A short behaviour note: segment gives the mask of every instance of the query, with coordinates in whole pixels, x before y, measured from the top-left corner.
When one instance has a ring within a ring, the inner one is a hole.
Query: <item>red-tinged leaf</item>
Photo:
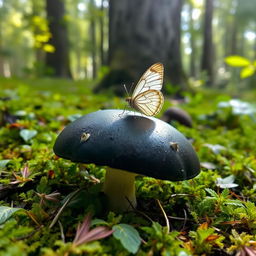
[[[83,223],[81,225],[79,222],[77,229],[76,235],[74,240],[73,243],[76,244],[77,244],[77,243],[81,238],[82,237],[86,235],[89,230],[90,225],[91,221],[91,214],[87,214],[85,218]]]
[[[61,158],[56,155],[53,156],[54,160],[57,160]]]
[[[197,228],[202,230],[204,229],[207,229],[208,227],[208,223],[206,222],[203,223]]]
[[[54,170],[49,170],[48,173],[48,177],[51,179],[55,177],[55,173]]]
[[[245,246],[244,249],[245,253],[246,251],[246,256],[255,256],[256,254],[256,250],[253,249],[255,248]]]
[[[111,230],[107,227],[103,227],[103,226],[101,227],[97,227],[89,231],[85,236],[81,236],[79,240],[74,244],[79,245],[86,243],[97,240],[104,238],[111,235],[114,231],[115,230]]]
[[[219,235],[211,235],[209,236],[204,240],[208,242],[213,241],[219,238],[221,236]]]
[[[22,177],[25,178],[29,177],[29,176],[31,173],[29,169],[28,165],[25,165],[25,166],[21,172],[22,173]]]
[[[18,128],[18,129],[22,129],[26,128],[23,124],[17,123],[12,123],[8,125],[7,128],[13,129]]]
[[[250,246],[251,244],[254,248],[255,247],[256,250],[256,241],[251,240],[250,242],[249,240]]]
[[[59,192],[55,192],[47,195],[45,195],[45,199],[50,201],[57,202],[60,200],[56,197],[59,197],[60,195],[60,193]]]
[[[31,212],[28,211],[26,212],[29,217],[39,226],[41,226],[39,222],[37,220],[35,214],[34,214]]]
[[[243,222],[239,220],[235,220],[237,221],[229,221],[221,222],[221,224],[225,225],[226,224],[231,225],[240,224]]]

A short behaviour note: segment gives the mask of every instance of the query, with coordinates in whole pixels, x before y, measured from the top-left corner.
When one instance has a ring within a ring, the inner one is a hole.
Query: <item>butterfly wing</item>
[[[153,116],[159,113],[162,107],[164,102],[164,98],[161,92],[157,90],[148,90],[141,93],[134,98],[132,104],[135,109],[141,112],[146,115],[151,116]]]
[[[156,63],[154,64],[146,70],[146,71],[142,76],[136,86],[134,90],[131,98],[133,99],[138,95],[150,90],[161,90],[163,81],[163,70],[164,72],[163,64],[159,63]]]

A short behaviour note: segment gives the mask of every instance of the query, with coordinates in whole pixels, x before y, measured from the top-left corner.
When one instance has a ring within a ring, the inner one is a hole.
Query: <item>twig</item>
[[[194,221],[191,219],[180,217],[170,216],[166,216],[170,219],[183,221],[185,220],[186,221]]]
[[[125,197],[128,202],[133,210],[138,213],[142,215],[151,222],[153,223],[154,222],[148,215],[141,211],[136,209],[129,199],[127,198],[129,197]]]
[[[51,223],[49,227],[50,229],[54,226],[58,219],[61,214],[67,205],[71,200],[72,199],[73,199],[76,194],[77,196],[78,191],[79,193],[81,189],[77,189],[79,190],[74,191],[72,195],[70,195],[70,196],[59,210],[58,212]]]
[[[58,219],[58,223],[60,228],[61,238],[63,242],[64,244],[65,242],[65,237],[63,227],[60,221]]]
[[[20,237],[14,240],[18,241],[23,240],[24,240],[31,237],[43,227],[43,225],[40,226],[36,229],[30,233],[21,237]]]
[[[187,214],[185,209],[183,209],[184,213],[184,222],[182,227],[182,231],[184,229],[187,222]]]
[[[167,230],[167,235],[170,231],[170,227],[168,218],[159,200],[157,198],[156,200],[164,216],[166,222]]]
[[[179,194],[173,194],[169,197],[173,198],[171,197],[182,196],[195,196],[191,194],[187,194],[181,193]]]

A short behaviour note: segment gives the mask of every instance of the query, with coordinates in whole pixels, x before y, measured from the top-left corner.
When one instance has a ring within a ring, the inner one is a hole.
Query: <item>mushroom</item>
[[[193,125],[192,119],[190,115],[184,110],[181,109],[177,107],[170,107],[164,112],[162,118],[161,116],[161,120],[162,120],[168,123],[173,122],[171,121],[176,121],[183,125],[184,125],[188,127],[192,127]]]
[[[200,166],[198,158],[193,148],[188,140],[178,131],[173,127],[165,122],[153,117],[145,116],[139,113],[112,109],[108,110],[102,110],[85,115],[71,123],[63,130],[57,138],[54,147],[54,151],[57,156],[76,162],[83,163],[93,163],[99,165],[107,166],[103,191],[106,195],[108,200],[109,209],[115,211],[119,212],[127,210],[132,207],[136,207],[135,184],[135,176],[139,174],[164,180],[179,181],[193,178],[200,172]]]

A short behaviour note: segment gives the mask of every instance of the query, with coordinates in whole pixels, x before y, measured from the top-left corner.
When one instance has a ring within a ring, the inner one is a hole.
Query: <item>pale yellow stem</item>
[[[128,172],[118,169],[116,169],[108,167],[106,171],[105,178],[105,180],[103,188],[103,192],[106,194],[108,201],[109,210],[111,210],[117,212],[124,212],[122,211],[130,210],[137,205],[135,193],[135,185],[134,183],[136,174]]]

